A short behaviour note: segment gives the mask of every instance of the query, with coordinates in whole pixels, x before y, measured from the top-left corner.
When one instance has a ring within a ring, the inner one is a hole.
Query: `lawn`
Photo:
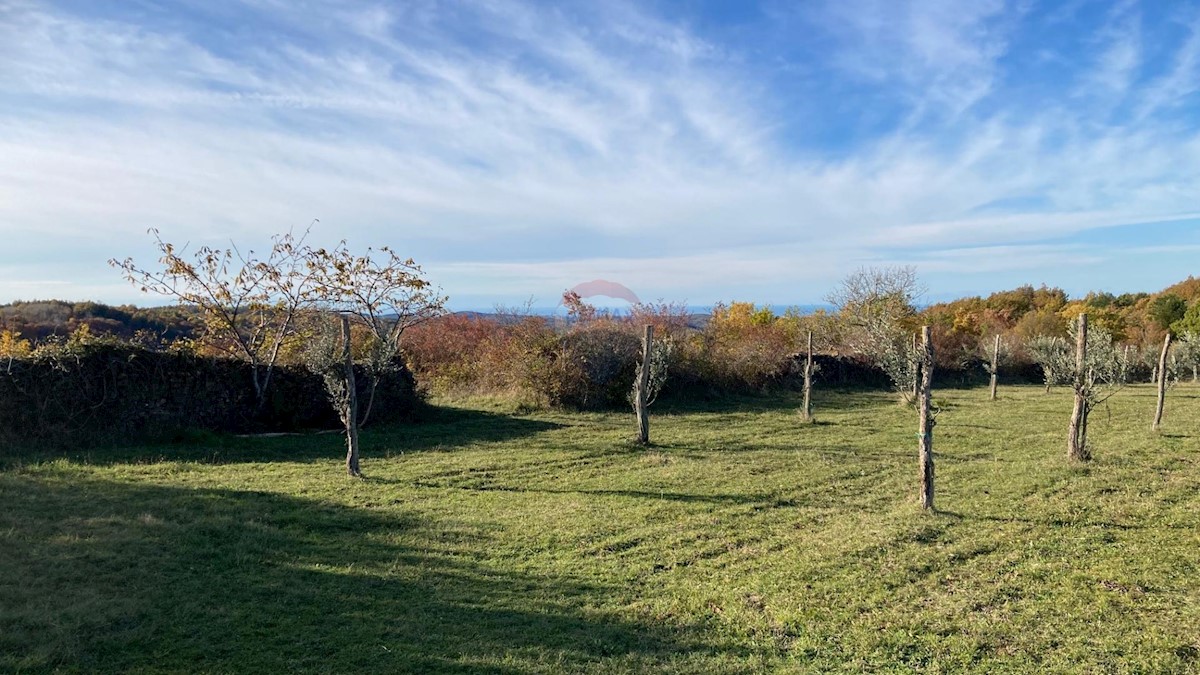
[[[827,672],[1198,672],[1200,662],[1200,386],[1183,384],[1170,392],[1163,433],[1149,432],[1155,394],[1148,385],[1123,391],[1094,413],[1090,431],[1095,461],[1073,466],[1064,459],[1069,393],[1007,386],[993,403],[980,388],[937,392],[937,514],[917,510],[916,419],[885,393],[818,392],[815,425],[800,424],[796,397],[781,395],[655,409],[652,449],[634,447],[632,414],[516,413],[485,401],[440,403],[423,423],[363,434],[365,482],[342,475],[340,438],[329,435],[256,439],[200,439],[185,445],[83,452],[76,456],[6,464],[0,472],[0,672]]]

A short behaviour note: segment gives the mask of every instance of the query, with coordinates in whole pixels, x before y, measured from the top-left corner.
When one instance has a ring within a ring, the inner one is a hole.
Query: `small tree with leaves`
[[[1189,372],[1193,383],[1200,381],[1200,333],[1194,332],[1187,332],[1179,335],[1176,348],[1173,354],[1178,364],[1180,371],[1179,375],[1182,376],[1184,372]]]
[[[1075,396],[1075,403],[1068,431],[1068,458],[1075,461],[1086,461],[1091,459],[1092,453],[1087,441],[1088,424],[1090,412],[1126,385],[1127,368],[1122,350],[1116,349],[1110,333],[1099,327],[1088,327],[1086,312],[1069,329],[1071,339],[1076,346],[1074,364],[1071,381]]]
[[[657,340],[653,340],[653,325],[646,325],[642,355],[628,399],[637,417],[639,427],[638,442],[642,444],[649,444],[648,409],[656,400],[667,380],[670,362],[674,351],[674,343],[668,335]]]
[[[1074,358],[1067,340],[1061,337],[1044,335],[1032,338],[1026,344],[1026,349],[1034,363],[1041,367],[1047,394],[1053,386],[1067,384],[1071,379],[1071,375],[1074,370]]]

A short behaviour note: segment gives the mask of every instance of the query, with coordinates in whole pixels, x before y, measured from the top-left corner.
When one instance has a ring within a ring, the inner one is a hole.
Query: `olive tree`
[[[827,296],[827,300],[836,307],[848,330],[847,340],[856,351],[869,359],[886,373],[899,393],[910,403],[914,400],[919,367],[919,354],[913,338],[914,322],[917,313],[915,303],[923,291],[913,266],[862,267],[844,279],[838,287]]]
[[[1174,352],[1174,356],[1177,360],[1178,366],[1181,371],[1190,371],[1193,384],[1200,379],[1200,333],[1194,332],[1186,332],[1179,335],[1177,346]]]
[[[1088,418],[1091,411],[1126,385],[1127,366],[1121,350],[1116,349],[1110,333],[1100,327],[1088,327],[1087,314],[1083,313],[1069,329],[1070,336],[1075,344],[1075,356],[1071,382],[1075,400],[1068,430],[1068,458],[1075,461],[1086,461],[1091,459],[1091,450],[1087,443]]]
[[[1047,394],[1053,386],[1068,383],[1074,370],[1074,358],[1068,343],[1064,338],[1056,336],[1043,336],[1035,336],[1027,342],[1025,346],[1033,361],[1041,367]]]

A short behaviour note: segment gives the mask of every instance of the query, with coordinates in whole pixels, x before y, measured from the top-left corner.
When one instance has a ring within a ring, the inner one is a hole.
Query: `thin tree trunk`
[[[998,333],[995,337],[991,362],[990,393],[989,401],[995,401],[997,397],[998,360],[1000,344],[1000,336]]]
[[[932,441],[932,433],[934,425],[931,408],[931,396],[934,355],[929,325],[921,329],[923,346],[919,370],[920,378],[918,406],[919,418],[920,501],[923,509],[934,510],[934,465]]]
[[[1155,414],[1152,425],[1152,430],[1156,431],[1160,429],[1164,409],[1167,376],[1166,378],[1166,371],[1168,354],[1171,344],[1171,333],[1168,331],[1165,337],[1158,364],[1159,378],[1157,392],[1157,401]]]
[[[644,333],[642,353],[642,360],[637,382],[635,400],[635,410],[638,426],[638,433],[637,442],[643,445],[649,444],[649,419],[647,405],[654,328],[652,324],[646,324]]]
[[[1086,448],[1086,431],[1087,403],[1085,399],[1086,370],[1087,313],[1079,315],[1076,348],[1076,363],[1073,386],[1075,394],[1073,410],[1068,430],[1068,459],[1075,461],[1084,461],[1088,459],[1088,454]]]
[[[1193,377],[1192,382],[1197,383],[1200,379],[1200,367],[1193,365],[1192,369],[1193,373]]]
[[[347,391],[347,409],[343,420],[346,428],[347,442],[346,468],[349,475],[358,478],[362,477],[359,461],[358,406],[356,384],[351,346],[351,334],[349,318],[343,314],[341,321],[343,344],[343,354]]]
[[[813,418],[811,398],[812,382],[812,378],[814,373],[813,352],[813,336],[811,331],[809,331],[807,337],[806,361],[804,379],[804,412],[805,420],[811,422]]]

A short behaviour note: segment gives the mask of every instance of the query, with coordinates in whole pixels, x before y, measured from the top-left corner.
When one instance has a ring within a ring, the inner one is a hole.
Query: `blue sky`
[[[845,274],[865,265],[915,264],[933,300],[1044,282],[1072,292],[1155,290],[1200,270],[1200,6],[1181,2],[1054,2],[837,0],[804,2],[373,2],[305,0],[58,2],[0,0],[0,301],[51,297],[151,304],[104,263],[108,257],[155,258],[146,229],[156,226],[169,241],[254,247],[276,233],[320,219],[312,235],[317,244],[347,239],[352,248],[387,244],[421,262],[458,309],[552,302],[568,286],[598,278],[620,281],[642,296],[700,304],[736,299],[778,304],[818,302]]]

